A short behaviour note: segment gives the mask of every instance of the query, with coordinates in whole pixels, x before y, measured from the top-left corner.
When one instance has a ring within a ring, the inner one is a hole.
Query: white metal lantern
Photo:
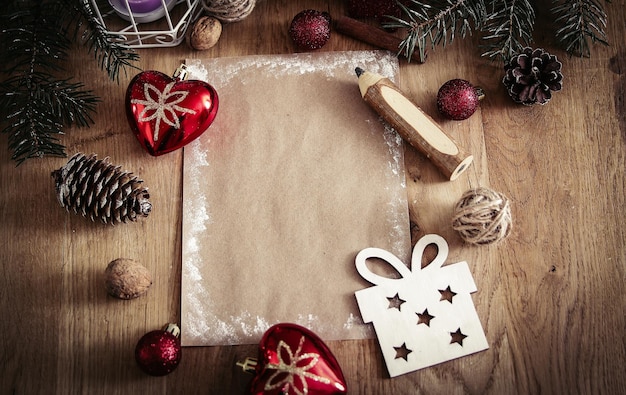
[[[201,0],[108,0],[108,2],[100,0],[90,0],[95,15],[114,40],[132,48],[169,47],[179,45],[184,39],[187,28],[202,10],[198,5]]]

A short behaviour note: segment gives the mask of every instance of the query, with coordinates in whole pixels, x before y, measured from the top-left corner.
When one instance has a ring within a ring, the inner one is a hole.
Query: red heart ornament
[[[197,80],[183,80],[184,72],[178,76],[172,77],[157,71],[144,71],[135,76],[129,84],[126,95],[126,112],[130,126],[140,143],[149,154],[156,156],[161,155],[175,150],[182,147],[195,139],[205,132],[212,123],[217,113],[219,104],[218,94],[214,88],[206,82]]]
[[[259,358],[255,369],[256,374],[250,385],[250,393],[255,395],[284,394],[302,395],[307,394],[347,394],[347,388],[343,374],[336,359],[328,347],[316,334],[305,328],[295,324],[282,323],[273,326],[264,333],[259,345]]]

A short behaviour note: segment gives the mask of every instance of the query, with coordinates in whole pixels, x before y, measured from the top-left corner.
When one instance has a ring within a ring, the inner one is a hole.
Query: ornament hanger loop
[[[187,67],[185,64],[181,64],[176,70],[173,75],[173,78],[178,80],[181,81],[186,79],[188,75],[188,72]]]
[[[240,367],[241,367],[244,372],[253,374],[256,372],[256,368],[258,364],[258,360],[255,358],[247,357],[244,361],[240,361],[235,364]]]

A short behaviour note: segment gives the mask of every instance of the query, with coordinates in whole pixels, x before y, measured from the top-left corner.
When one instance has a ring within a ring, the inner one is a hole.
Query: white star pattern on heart
[[[168,125],[176,128],[180,128],[180,123],[176,112],[183,113],[196,114],[194,110],[182,107],[177,105],[186,98],[189,93],[188,91],[182,91],[170,92],[175,84],[175,81],[165,86],[162,93],[155,86],[146,83],[144,86],[144,94],[145,100],[135,99],[131,100],[131,103],[145,106],[137,118],[141,122],[148,122],[152,120],[156,120],[154,133],[153,135],[154,141],[158,141],[161,120]]]

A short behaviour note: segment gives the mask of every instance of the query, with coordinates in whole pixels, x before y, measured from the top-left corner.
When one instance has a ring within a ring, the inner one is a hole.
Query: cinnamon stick
[[[399,53],[399,49],[402,39],[381,29],[363,22],[344,16],[342,16],[334,21],[334,26],[337,31],[341,33],[374,46],[392,51],[395,53]],[[410,58],[421,63],[418,52],[414,52]]]

